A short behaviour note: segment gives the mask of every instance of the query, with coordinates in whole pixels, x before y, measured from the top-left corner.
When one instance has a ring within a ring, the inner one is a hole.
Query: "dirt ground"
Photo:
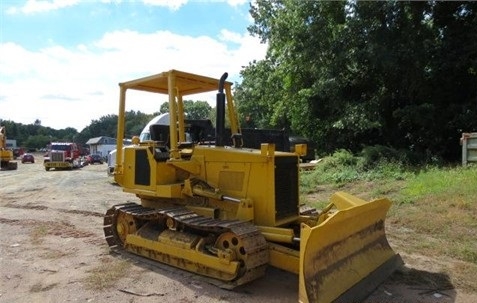
[[[42,156],[38,153],[35,164],[18,164],[18,171],[0,171],[0,226],[1,230],[0,253],[0,302],[184,302],[297,302],[298,280],[296,276],[270,267],[264,277],[232,291],[221,289],[189,274],[163,266],[138,263],[137,260],[110,253],[103,236],[103,213],[113,205],[130,201],[138,201],[134,195],[123,192],[106,173],[106,164],[90,165],[74,171],[45,171],[42,164]],[[477,294],[464,292],[452,287],[439,288],[434,285],[419,285],[404,278],[410,272],[423,276],[450,280],[439,271],[439,267],[445,260],[431,260],[423,256],[413,255],[402,255],[406,265],[374,291],[365,302],[451,302],[466,303],[477,302]]]

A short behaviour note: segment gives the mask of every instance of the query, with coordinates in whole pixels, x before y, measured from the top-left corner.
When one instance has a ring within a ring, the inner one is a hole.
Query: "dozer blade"
[[[358,302],[364,299],[398,267],[403,263],[400,256],[394,253],[386,238],[384,221],[392,202],[386,199],[381,199],[368,202],[343,192],[337,192],[331,198],[331,203],[338,209],[318,225],[311,227],[305,224],[301,225],[300,259],[299,278],[299,302]]]

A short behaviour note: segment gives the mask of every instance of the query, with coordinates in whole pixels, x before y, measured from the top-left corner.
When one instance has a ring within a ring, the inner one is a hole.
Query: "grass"
[[[127,275],[127,270],[131,267],[131,263],[125,260],[119,260],[107,258],[103,258],[101,264],[95,268],[88,271],[88,276],[84,280],[85,285],[88,289],[97,290],[101,290],[109,288],[115,285],[116,282]]]
[[[408,181],[407,187],[402,192],[402,203],[419,201],[425,199],[454,200],[464,208],[471,209],[472,204],[475,200],[477,193],[476,181],[477,179],[477,169],[474,167],[459,167],[439,168],[433,167],[421,171]]]
[[[304,202],[318,208],[323,208],[332,192],[342,190],[367,200],[382,197],[388,197],[393,203],[386,220],[388,238],[394,245],[396,251],[412,255],[416,254],[436,259],[451,260],[442,264],[455,285],[471,291],[477,291],[477,286],[474,281],[477,274],[477,166],[453,166],[441,167],[433,166],[416,169],[397,162],[379,161],[372,166],[364,164],[366,161],[345,151],[341,151],[320,161],[314,172],[309,172],[301,176],[301,192]]]
[[[445,168],[432,168],[421,171],[413,177],[408,179],[406,185],[395,199],[398,205],[393,212],[393,216],[396,221],[425,235],[443,240],[443,245],[433,248],[441,254],[477,265],[477,244],[475,232],[477,228],[477,167],[447,167]]]
[[[40,244],[43,242],[43,238],[48,234],[50,227],[44,224],[38,224],[31,230],[30,235],[32,243],[36,244]]]

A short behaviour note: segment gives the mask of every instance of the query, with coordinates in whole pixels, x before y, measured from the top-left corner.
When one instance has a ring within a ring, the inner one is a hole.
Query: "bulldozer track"
[[[137,255],[126,248],[116,230],[116,223],[117,217],[121,214],[125,214],[131,216],[136,220],[149,221],[163,221],[172,219],[181,230],[185,229],[199,233],[213,234],[216,238],[226,233],[233,233],[239,240],[246,258],[240,261],[244,263],[244,270],[232,281],[224,281],[209,277],[201,277],[206,281],[222,288],[231,289],[239,285],[246,283],[263,275],[268,263],[268,246],[265,239],[257,227],[250,223],[238,220],[222,220],[202,216],[182,206],[158,209],[144,207],[135,203],[125,203],[116,205],[110,208],[106,213],[104,217],[104,230],[105,238],[109,246],[112,251],[130,256]],[[148,259],[147,264],[153,265],[159,261],[152,261]],[[143,255],[139,259],[144,260]]]

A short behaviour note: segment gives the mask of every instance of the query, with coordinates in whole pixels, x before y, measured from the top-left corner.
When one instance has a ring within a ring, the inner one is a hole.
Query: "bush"
[[[354,156],[351,152],[342,149],[335,152],[331,156],[323,158],[322,162],[318,164],[314,172],[310,177],[319,183],[336,183],[341,184],[359,179],[359,175],[361,170],[361,164],[362,160],[358,157]]]
[[[356,166],[359,161],[360,160],[356,157],[349,151],[342,149],[339,150],[334,152],[332,156],[328,157],[325,157],[325,164],[324,162],[325,169],[327,169],[339,166]]]
[[[372,168],[376,163],[384,161],[390,163],[399,163],[403,165],[410,166],[419,166],[425,164],[435,164],[443,161],[441,161],[435,156],[414,152],[410,150],[400,149],[399,150],[394,148],[381,145],[376,145],[372,146],[367,146],[362,149],[360,155],[363,159],[363,165],[368,169]]]
[[[367,146],[362,149],[361,154],[363,158],[363,163],[365,168],[370,168],[376,165],[376,163],[384,161],[389,162],[406,162],[406,157],[403,153],[396,150],[396,149],[380,145],[373,146]]]
[[[338,150],[328,157],[324,157],[315,169],[313,173],[302,177],[302,183],[305,182],[307,187],[311,187],[315,184],[322,184],[331,183],[341,185],[350,182],[362,180],[368,181],[385,179],[400,180],[406,177],[410,172],[406,170],[406,166],[400,160],[400,153],[392,149],[383,147],[371,147],[363,151],[361,156],[356,156],[346,150]]]

